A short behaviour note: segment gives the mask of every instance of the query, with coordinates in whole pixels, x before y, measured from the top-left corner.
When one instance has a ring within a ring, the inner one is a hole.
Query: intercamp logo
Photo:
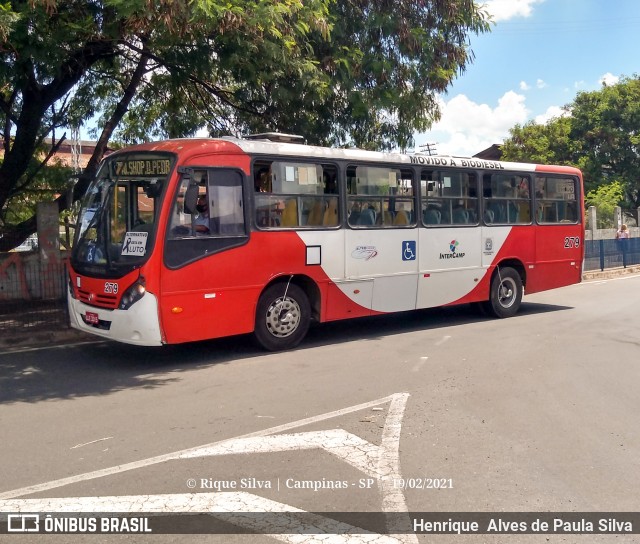
[[[440,253],[439,259],[448,259],[463,258],[466,254],[463,252],[458,252],[457,250],[460,243],[454,238],[449,244],[450,253]]]

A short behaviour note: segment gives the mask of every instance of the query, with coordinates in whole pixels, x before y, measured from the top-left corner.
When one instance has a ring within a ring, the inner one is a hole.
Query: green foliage
[[[510,136],[503,144],[503,159],[542,163],[565,164],[576,166],[583,171],[586,191],[592,191],[615,180],[622,187],[623,195],[619,200],[631,207],[640,206],[640,108],[640,78],[624,78],[616,85],[605,85],[598,91],[578,93],[573,102],[565,107],[567,114],[542,125],[531,123],[511,129]]]
[[[7,1],[0,3],[0,38],[4,42],[9,35],[13,26],[16,22],[18,18],[18,14],[14,13],[11,7],[11,2]]]
[[[504,143],[502,147],[502,160],[546,164],[570,165],[574,164],[579,150],[577,144],[570,139],[571,123],[571,117],[563,116],[552,119],[544,126],[531,121],[522,126],[517,125],[510,130],[510,137]]]
[[[606,183],[613,179],[619,180],[623,187],[626,198],[637,208],[640,204],[639,186],[640,180],[640,137],[638,131],[640,124],[640,79],[636,78],[631,79],[627,78],[615,85],[605,86],[599,91],[579,93],[572,106],[572,124],[571,137],[576,140],[582,142],[583,149],[581,166],[591,187]]]
[[[597,229],[610,228],[615,225],[614,216],[615,208],[621,204],[624,196],[623,184],[617,180],[607,184],[601,185],[595,189],[588,192],[585,199],[586,206],[595,206],[597,210]]]

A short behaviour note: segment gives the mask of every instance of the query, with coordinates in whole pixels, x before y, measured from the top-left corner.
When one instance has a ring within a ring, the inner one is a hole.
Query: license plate
[[[94,325],[98,325],[99,323],[99,317],[97,313],[87,311],[85,315],[85,320],[87,324]]]

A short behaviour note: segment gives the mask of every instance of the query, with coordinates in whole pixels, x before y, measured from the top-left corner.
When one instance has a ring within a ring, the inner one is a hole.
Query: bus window
[[[186,176],[181,180],[176,199],[174,203],[171,218],[169,232],[169,238],[177,238],[192,237],[199,235],[205,235],[210,233],[208,204],[209,200],[207,193],[207,171],[196,170],[192,175],[194,177]],[[197,206],[193,213],[189,213],[185,208],[185,200],[188,188],[191,183],[198,184],[198,193]]]
[[[208,194],[210,234],[218,236],[230,236],[245,235],[245,230],[242,179],[238,172],[222,169],[209,171]]]
[[[555,175],[551,176],[544,176],[538,175],[535,179],[536,195],[536,219],[538,223],[544,224],[567,223],[574,223],[578,222],[578,214],[576,182],[576,178]]]
[[[170,238],[188,238],[210,236],[245,235],[242,187],[241,179],[236,172],[230,172],[226,170],[195,170],[191,176],[186,176],[182,179],[173,208],[169,233]],[[191,214],[185,205],[187,190],[190,184],[197,184],[198,192],[196,208]]]
[[[164,257],[166,265],[171,268],[178,268],[197,259],[243,244],[247,237],[244,215],[243,176],[239,170],[225,168],[196,168],[188,175],[183,176],[179,183],[175,198],[172,205]],[[191,195],[195,196],[195,204],[189,201]],[[194,189],[198,193],[193,195]]]
[[[477,179],[475,173],[448,171],[422,171],[421,176],[421,206],[423,221],[426,226],[447,225],[474,225],[478,223],[478,212]]]
[[[531,178],[527,175],[518,175],[494,173],[483,175],[483,216],[485,224],[529,224],[531,220]]]
[[[412,171],[408,170],[366,166],[350,166],[347,170],[348,200],[348,224],[353,227],[398,227],[415,225],[414,200],[414,184]]]
[[[334,165],[280,161],[256,161],[253,166],[255,194],[255,220],[258,228],[310,228],[331,227],[339,225],[338,196],[328,196],[338,194],[338,182],[337,169]]]

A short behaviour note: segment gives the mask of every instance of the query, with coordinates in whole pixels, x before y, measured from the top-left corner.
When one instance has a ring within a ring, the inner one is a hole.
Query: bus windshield
[[[120,154],[105,160],[83,199],[72,257],[74,267],[97,273],[123,274],[143,263],[150,254],[154,243],[161,196],[171,169],[172,159],[166,155],[136,153],[132,154]]]

